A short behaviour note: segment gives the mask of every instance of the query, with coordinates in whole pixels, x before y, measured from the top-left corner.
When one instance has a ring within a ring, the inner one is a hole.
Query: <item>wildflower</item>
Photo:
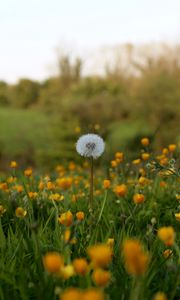
[[[17,191],[18,193],[22,193],[23,191],[23,186],[21,185],[16,185],[12,187],[14,188],[13,189]]]
[[[66,290],[65,290],[61,296],[60,295],[60,300],[79,300],[83,299],[81,297],[81,292],[76,288],[70,288]]]
[[[7,178],[7,183],[13,183],[18,179],[15,177],[11,176]]]
[[[162,153],[165,155],[167,155],[169,152],[168,148],[163,148]]]
[[[70,171],[74,171],[76,167],[76,166],[74,162],[70,162],[68,167]]]
[[[145,137],[141,139],[141,144],[144,146],[148,146],[149,144],[150,143],[148,138]]]
[[[109,189],[111,183],[110,180],[106,179],[103,181],[103,186],[105,189]]]
[[[88,271],[88,264],[85,258],[78,258],[73,261],[73,266],[76,273],[76,274],[84,276]]]
[[[177,221],[180,221],[180,213],[175,213],[175,217]]]
[[[66,229],[64,233],[64,240],[66,243],[70,240],[71,234],[71,230],[70,229]]]
[[[127,193],[127,186],[124,184],[120,184],[122,185],[118,185],[114,188],[114,192],[115,192],[117,196],[125,196]]]
[[[60,269],[64,266],[64,262],[63,258],[59,253],[55,252],[50,252],[46,254],[43,258],[43,264],[45,269],[50,273],[59,273]]]
[[[76,126],[75,129],[75,133],[77,133],[77,134],[81,132],[81,128],[78,126]]]
[[[141,159],[139,158],[134,160],[131,162],[135,165],[140,164],[141,163]]]
[[[137,276],[141,276],[146,272],[149,260],[149,255],[144,252],[142,248],[142,246],[138,240],[129,239],[124,242],[123,249],[124,258],[125,262],[125,266],[127,271],[130,275]]]
[[[6,208],[2,205],[0,205],[0,216],[1,216],[6,212]]]
[[[118,159],[120,159],[122,161],[124,156],[123,152],[116,152],[115,154],[115,158]]]
[[[157,292],[154,296],[153,300],[167,300],[166,294],[163,292]]]
[[[112,258],[112,252],[109,246],[104,244],[97,244],[99,245],[90,246],[87,251],[94,266],[97,267],[104,267],[108,265],[111,262]]]
[[[20,218],[24,218],[27,214],[27,211],[25,210],[21,207],[17,207],[15,211],[16,216]]]
[[[146,172],[144,168],[140,168],[139,170],[139,174],[142,174],[140,175],[145,176]]]
[[[170,144],[168,147],[168,148],[170,152],[174,152],[176,149],[176,144]]]
[[[112,249],[113,249],[114,243],[114,238],[108,238],[107,243],[108,246]]]
[[[173,251],[171,249],[167,249],[163,252],[163,256],[166,258],[170,258],[168,257],[172,256]]]
[[[134,203],[137,204],[143,203],[145,199],[145,196],[143,194],[139,193],[138,193],[134,195],[133,198]]]
[[[42,181],[40,181],[38,187],[39,190],[43,190],[45,186],[44,182]]]
[[[46,185],[47,185],[47,189],[50,190],[54,190],[55,188],[55,184],[53,182],[49,181],[48,181]]]
[[[75,276],[74,268],[72,264],[67,264],[69,265],[63,266],[60,270],[60,274],[62,278],[66,280],[73,276],[74,274]]]
[[[77,151],[81,156],[97,158],[102,155],[103,152],[105,147],[103,139],[98,135],[96,134],[88,134],[81,136],[78,140],[76,145],[76,149]]]
[[[160,183],[160,187],[167,187],[167,183],[165,181],[161,181]]]
[[[169,226],[167,227],[162,227],[159,229],[158,230],[158,235],[159,239],[163,241],[166,246],[172,246],[174,244],[175,234],[173,227]]]
[[[72,224],[73,220],[73,216],[71,212],[72,211],[68,211],[60,215],[58,219],[59,223],[64,225],[68,227],[69,226]]]
[[[30,191],[29,193],[28,191],[28,195],[30,199],[36,199],[38,195],[38,194],[39,193]]]
[[[116,160],[112,160],[111,163],[111,167],[113,168],[117,167],[118,164]]]
[[[0,182],[0,190],[7,191],[9,190],[8,186],[6,182],[2,182],[1,184]]]
[[[95,269],[92,274],[92,278],[96,285],[102,287],[106,286],[110,281],[111,277],[111,275],[109,271],[106,271],[102,269],[98,268],[99,269]]]
[[[76,216],[79,221],[85,220],[84,219],[84,212],[80,211],[76,213]]]
[[[146,177],[142,176],[141,176],[138,181],[139,184],[141,185],[145,185],[149,183],[149,181]]]
[[[27,177],[30,177],[31,176],[33,171],[32,168],[28,168],[24,171],[24,175]]]
[[[56,201],[60,201],[64,200],[64,196],[59,194],[60,193],[53,193],[55,194],[51,194],[49,197],[49,200]]]
[[[56,182],[58,186],[59,187],[65,190],[69,189],[71,187],[72,183],[72,178],[70,177],[63,177],[65,178],[60,178],[56,179]]]
[[[16,161],[11,161],[10,166],[10,167],[15,169],[16,167],[17,169],[17,165],[18,166]]]
[[[82,297],[83,300],[105,300],[104,294],[99,290],[92,288],[91,289],[84,291]]]
[[[150,156],[150,154],[148,153],[142,153],[142,155],[141,156],[144,161],[148,160]]]

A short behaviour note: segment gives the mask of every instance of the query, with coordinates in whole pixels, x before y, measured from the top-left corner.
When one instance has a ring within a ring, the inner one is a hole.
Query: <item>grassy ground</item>
[[[89,167],[87,163],[80,167],[71,162],[67,168],[61,165],[48,175],[38,175],[34,170],[28,169],[24,172],[14,163],[11,167],[7,176],[1,179],[0,184],[0,299],[4,300],[9,299],[43,299],[47,300],[56,299],[66,300],[71,299],[96,300],[109,299],[134,300],[167,299],[171,300],[180,298],[179,279],[179,262],[180,258],[179,245],[179,176],[172,158],[177,156],[177,149],[174,155],[175,146],[171,147],[156,158],[156,164],[152,164],[153,154],[148,155],[140,161],[127,161],[121,153],[116,153],[115,157],[110,166],[106,166],[108,177],[99,169],[95,174],[93,203],[89,207]],[[147,154],[149,148],[141,146]],[[76,288],[69,292],[68,287]],[[84,260],[75,260],[80,258]]]

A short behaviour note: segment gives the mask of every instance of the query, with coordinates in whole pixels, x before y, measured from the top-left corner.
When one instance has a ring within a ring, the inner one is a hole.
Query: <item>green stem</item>
[[[100,222],[101,218],[105,205],[107,198],[108,190],[106,190],[104,198],[101,209],[99,215],[98,219],[97,224]]]
[[[93,189],[94,181],[93,174],[94,170],[93,157],[91,157],[90,160],[90,189],[89,204],[90,208],[92,208],[93,202]]]

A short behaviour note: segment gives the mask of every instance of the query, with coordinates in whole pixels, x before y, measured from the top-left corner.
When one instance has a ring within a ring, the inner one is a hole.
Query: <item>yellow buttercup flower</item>
[[[27,214],[27,211],[25,210],[21,207],[17,207],[15,211],[16,216],[20,218],[24,218]]]
[[[125,265],[127,271],[130,275],[137,276],[142,276],[146,271],[148,266],[149,260],[149,255],[143,251],[141,243],[137,240],[131,239],[125,241],[123,246],[123,250]]]
[[[33,171],[32,168],[28,168],[24,171],[24,175],[27,177],[30,177],[31,176]]]
[[[146,137],[145,137],[141,139],[141,144],[144,146],[148,146],[150,142],[148,138]]]
[[[16,161],[11,161],[10,166],[12,168],[17,168],[18,165]]]
[[[170,144],[168,147],[168,148],[170,152],[174,152],[175,151],[177,146],[175,145],[177,144]]]
[[[43,260],[43,264],[45,269],[50,273],[59,273],[61,268],[64,266],[64,260],[63,258],[59,253],[55,252],[50,252],[45,255],[44,254]]]
[[[67,226],[67,227],[71,225],[73,221],[73,216],[71,212],[72,211],[68,211],[64,213],[59,216],[58,220],[60,224]]]
[[[60,300],[82,300],[81,294],[82,295],[81,291],[77,290],[79,289],[74,288],[70,288],[66,290],[65,290],[61,296],[60,294]]]
[[[84,216],[84,212],[80,211],[76,213],[76,218],[80,221],[84,220],[85,214]]]
[[[167,300],[166,294],[163,292],[157,292],[154,296],[153,300]]]
[[[95,269],[92,274],[92,278],[94,282],[97,286],[104,287],[109,283],[111,279],[111,275],[109,271],[106,271],[102,269],[98,268],[99,269]]]
[[[175,217],[177,221],[180,221],[180,213],[175,213]]]
[[[63,266],[60,270],[60,276],[64,279],[66,280],[75,275],[74,268],[72,264],[67,264],[69,265]]]
[[[149,153],[142,153],[141,157],[143,158],[141,159],[145,161],[149,159],[150,155]]]
[[[108,265],[111,262],[112,258],[112,252],[109,246],[105,244],[96,244],[98,245],[90,246],[87,251],[93,264],[93,266],[98,267],[104,267]]]
[[[173,227],[169,226],[167,227],[162,227],[159,229],[158,230],[158,235],[159,239],[163,241],[166,246],[172,246],[174,244],[175,234]]]
[[[84,276],[88,271],[89,269],[87,261],[85,258],[78,258],[73,261],[73,266],[76,273],[76,274]]]
[[[133,198],[134,203],[137,204],[143,203],[145,199],[145,196],[143,194],[139,193],[138,193],[134,195]]]
[[[58,202],[64,200],[64,196],[59,194],[60,193],[53,193],[55,194],[51,194],[49,197],[49,200],[56,201]]]
[[[126,185],[125,184],[121,184],[116,186],[115,185],[114,191],[116,195],[122,197],[126,195],[128,190]]]
[[[102,292],[102,291],[94,289],[95,288],[91,288],[91,289],[84,291],[82,296],[81,300],[105,300],[105,297],[103,293]]]

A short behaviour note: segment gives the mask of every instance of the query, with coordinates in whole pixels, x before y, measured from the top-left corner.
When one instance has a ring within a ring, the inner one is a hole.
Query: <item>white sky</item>
[[[75,52],[79,50],[82,53],[97,49],[105,45],[113,45],[126,42],[138,43],[164,41],[176,43],[180,41],[180,0],[0,0],[0,80],[6,80],[12,83],[22,77],[27,77],[37,79],[47,78],[52,70],[50,66],[54,64],[56,60],[56,54],[55,49],[62,46],[63,48],[70,44],[72,50]]]

